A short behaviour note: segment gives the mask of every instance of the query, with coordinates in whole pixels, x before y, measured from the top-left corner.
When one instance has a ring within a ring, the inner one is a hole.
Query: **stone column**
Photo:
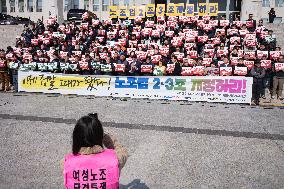
[[[56,1],[57,5],[57,11],[56,9],[57,13],[58,18],[57,16],[58,22],[60,24],[62,24],[64,21],[64,13],[63,15],[64,11],[64,7],[63,4],[64,0],[58,0]]]
[[[7,14],[11,13],[10,12],[10,1],[8,0],[6,0]]]
[[[79,9],[84,9],[84,0],[79,0]]]

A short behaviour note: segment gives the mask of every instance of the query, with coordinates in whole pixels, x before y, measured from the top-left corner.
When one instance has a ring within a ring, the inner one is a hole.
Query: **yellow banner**
[[[189,16],[194,16],[195,14],[194,10],[195,6],[194,4],[187,4],[181,3],[173,4],[175,3],[170,3],[168,4],[167,5],[167,10],[165,4],[157,4],[156,8],[154,4],[149,4],[141,6],[131,6],[128,8],[125,6],[109,6],[109,17],[112,18],[119,18],[124,19],[128,17],[129,19],[133,19],[138,16],[144,18],[145,16],[149,17],[160,16],[184,16],[182,15]],[[209,15],[212,16],[218,16],[219,11],[218,8],[218,3],[198,3],[197,10],[199,16]]]
[[[109,6],[109,17],[112,18],[117,18],[117,11],[118,7],[116,6]]]
[[[175,16],[175,4],[173,3],[169,3],[167,9],[167,16]]]
[[[148,4],[146,7],[146,16],[149,17],[154,17],[155,15],[155,4]]]
[[[173,16],[183,16],[184,12],[184,3],[177,3],[179,4],[175,4],[175,15]]]
[[[120,6],[119,9],[118,17],[124,19],[128,17],[127,12],[127,7],[125,6]]]
[[[198,6],[198,15],[201,16],[207,15],[208,11],[207,6],[208,8],[207,4],[208,5],[207,3],[199,3]]]
[[[156,15],[157,17],[161,16],[165,16],[165,4],[157,4],[156,11]]]
[[[131,6],[130,8],[129,6],[128,15],[129,17],[127,18],[131,19],[135,19],[136,15],[136,6]]]
[[[218,3],[209,3],[209,15],[212,16],[218,16],[218,10],[219,12],[218,7]]]
[[[135,7],[137,8],[136,11],[137,11],[136,16],[138,16],[144,18],[145,16],[145,6],[137,6],[139,7]]]

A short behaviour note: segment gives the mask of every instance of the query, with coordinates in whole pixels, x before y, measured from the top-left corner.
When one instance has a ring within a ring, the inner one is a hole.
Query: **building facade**
[[[268,13],[271,8],[275,8],[276,13],[277,17],[284,17],[284,0],[1,0],[0,9],[1,12],[9,15],[29,18],[34,21],[38,19],[47,19],[51,15],[56,15],[60,23],[67,19],[67,12],[71,9],[85,9],[93,12],[101,19],[107,19],[109,15],[109,6],[136,6],[145,5],[151,3],[157,4],[178,3],[193,3],[196,5],[201,2],[203,3],[208,2],[219,3],[219,12],[222,14],[227,16],[227,19],[234,17],[236,15],[240,15],[240,18],[243,20],[247,19],[250,13],[254,14],[255,19],[268,18]]]

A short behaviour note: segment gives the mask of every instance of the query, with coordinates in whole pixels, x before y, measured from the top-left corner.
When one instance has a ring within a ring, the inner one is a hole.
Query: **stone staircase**
[[[16,40],[16,36],[20,36],[24,28],[23,25],[1,25],[0,28],[0,38],[1,36],[0,45],[0,49],[5,49],[5,51],[8,46],[15,46]]]

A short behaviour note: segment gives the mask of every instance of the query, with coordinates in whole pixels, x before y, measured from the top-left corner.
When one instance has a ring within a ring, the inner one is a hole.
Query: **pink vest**
[[[66,189],[81,189],[85,188],[92,189],[119,189],[119,163],[115,151],[110,149],[105,149],[104,151],[98,154],[84,155],[76,155],[70,154],[65,157],[64,168],[64,181]]]

